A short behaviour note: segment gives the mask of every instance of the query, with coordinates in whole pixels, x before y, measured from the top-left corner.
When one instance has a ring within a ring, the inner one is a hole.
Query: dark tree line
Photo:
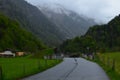
[[[79,51],[79,53],[90,54],[94,53],[96,49],[96,43],[94,39],[93,40],[91,36],[86,36],[84,37],[77,37],[73,39],[69,40],[67,40],[60,46],[61,50],[65,53],[76,53],[74,52],[78,53]]]

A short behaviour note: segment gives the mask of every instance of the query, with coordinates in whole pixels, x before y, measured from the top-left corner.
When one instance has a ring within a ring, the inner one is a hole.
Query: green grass
[[[97,62],[97,63],[101,65],[106,72],[110,78],[112,80],[120,80],[120,52],[110,52],[112,53],[107,53],[99,54],[99,58],[101,59],[95,61]],[[115,61],[115,65],[114,69],[112,69],[113,61],[114,60]]]
[[[20,57],[16,58],[0,58],[0,66],[2,67],[3,75],[3,80],[14,80],[19,79],[23,77],[27,76],[40,72],[49,68],[56,65],[56,64],[60,62],[60,61],[53,60],[49,60],[37,59],[26,57]]]

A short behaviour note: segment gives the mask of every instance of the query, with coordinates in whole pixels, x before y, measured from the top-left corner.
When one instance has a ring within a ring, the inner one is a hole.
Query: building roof
[[[0,54],[12,55],[14,54],[10,51],[5,51],[1,53]]]

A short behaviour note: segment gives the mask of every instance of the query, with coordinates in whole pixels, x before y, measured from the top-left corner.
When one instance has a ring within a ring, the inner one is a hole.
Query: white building
[[[0,52],[0,57],[15,57],[15,54],[10,51],[5,51],[1,53]]]

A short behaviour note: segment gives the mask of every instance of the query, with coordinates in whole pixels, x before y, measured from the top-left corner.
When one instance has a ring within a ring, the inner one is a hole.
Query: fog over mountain
[[[97,24],[93,19],[86,17],[82,15],[80,15],[75,12],[71,10],[66,9],[65,7],[59,4],[57,4],[51,5],[48,4],[44,5],[37,5],[37,6],[40,10],[41,12],[42,10],[43,14],[45,14],[47,18],[57,26],[61,32],[65,34],[67,37],[68,38],[72,38],[77,36],[84,35],[90,26],[92,26],[96,24]]]
[[[39,4],[43,5],[47,4],[55,6],[53,5],[55,4],[59,4],[70,10],[72,10],[80,14],[80,15],[84,15],[90,18],[96,19],[94,20],[97,22],[102,23],[106,23],[112,19],[113,18],[120,13],[120,4],[119,6],[120,0],[26,0],[29,2],[33,4],[34,5],[41,5]]]

